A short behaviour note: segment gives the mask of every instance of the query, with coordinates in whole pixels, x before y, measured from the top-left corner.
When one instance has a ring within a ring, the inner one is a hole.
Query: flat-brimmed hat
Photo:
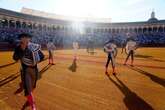
[[[27,33],[22,33],[18,35],[18,39],[25,38],[32,38],[32,35],[31,35]]]

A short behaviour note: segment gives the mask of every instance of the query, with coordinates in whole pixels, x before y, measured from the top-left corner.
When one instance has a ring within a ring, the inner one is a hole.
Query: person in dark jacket
[[[44,56],[40,49],[40,45],[36,44],[30,42],[32,36],[26,33],[24,33],[19,35],[20,41],[19,45],[16,47],[13,55],[13,59],[17,61],[20,60],[21,64],[21,78],[22,84],[24,91],[25,95],[27,98],[27,100],[25,104],[22,109],[24,109],[29,105],[31,106],[32,110],[36,110],[36,107],[34,102],[34,98],[32,93],[36,86],[37,81],[39,74],[38,76],[38,72],[37,63],[42,60],[43,60]]]

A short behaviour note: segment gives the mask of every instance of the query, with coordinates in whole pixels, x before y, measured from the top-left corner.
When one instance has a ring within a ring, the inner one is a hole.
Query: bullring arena
[[[19,92],[19,84],[21,80],[20,75],[20,63],[16,62],[12,59],[13,53],[13,49],[15,45],[18,34],[25,32],[31,33],[34,36],[32,40],[36,43],[40,44],[44,47],[46,41],[53,38],[53,41],[57,47],[54,57],[55,59],[55,65],[48,65],[48,51],[44,48],[43,50],[45,57],[44,61],[40,62],[38,65],[40,77],[35,90],[34,93],[37,110],[165,110],[165,54],[165,30],[165,20],[157,20],[153,11],[151,17],[148,21],[141,22],[125,23],[109,23],[87,22],[84,23],[85,33],[78,31],[71,26],[72,22],[67,20],[52,18],[46,18],[28,14],[15,12],[8,10],[0,9],[0,30],[1,34],[0,57],[0,110],[20,110],[26,101],[26,99],[23,92]],[[103,50],[103,45],[108,38],[112,38],[112,36],[116,36],[114,38],[119,46],[116,61],[116,68],[117,76],[111,75],[112,71],[111,66],[109,66],[108,74],[105,74],[105,67],[107,55]],[[121,42],[126,39],[126,33],[131,33],[139,43],[140,47],[136,50],[134,66],[130,66],[130,61],[127,65],[123,65],[127,53],[121,53]],[[78,57],[77,62],[73,62],[73,53],[72,44],[74,37],[79,43],[81,48],[77,52]],[[94,39],[95,45],[95,50],[93,54],[87,53],[86,50],[86,42],[90,39]],[[26,110],[30,110],[29,106]],[[78,38],[74,36],[79,36]]]
[[[55,53],[55,60],[56,64],[52,66],[48,65],[48,61],[46,60],[40,63],[39,66],[40,74],[42,74],[42,78],[39,80],[37,88],[34,92],[37,104],[37,108],[40,110],[105,110],[139,110],[139,108],[146,110],[165,110],[165,103],[164,101],[165,97],[164,92],[165,94],[165,77],[164,73],[165,69],[165,55],[165,48],[144,48],[137,50],[135,67],[128,66],[130,65],[125,66],[122,64],[124,60],[125,54],[118,54],[117,59],[117,75],[115,78],[111,73],[110,76],[105,75],[104,70],[105,61],[106,57],[105,53],[101,50],[97,50],[95,54],[91,55],[87,54],[85,50],[79,50],[78,55],[77,67],[72,65],[72,50],[60,50]],[[20,78],[19,69],[19,64],[14,62],[11,58],[13,52],[1,52],[0,71],[0,79],[1,77],[0,86],[1,90],[0,97],[1,101],[0,105],[3,110],[19,110],[25,102],[25,98],[21,95],[15,95],[14,93],[19,87]],[[151,56],[155,51],[156,53]],[[46,51],[45,54],[49,54]],[[108,70],[111,72],[111,69]]]

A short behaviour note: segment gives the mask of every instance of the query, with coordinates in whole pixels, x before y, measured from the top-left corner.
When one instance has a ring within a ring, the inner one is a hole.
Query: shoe
[[[107,70],[106,72],[105,70],[105,74],[108,74]]]
[[[108,72],[105,72],[105,75],[109,76]]]
[[[116,76],[116,72],[111,73],[115,76]]]
[[[21,110],[25,110],[26,107],[30,106],[29,102],[27,101],[26,101],[22,108],[21,109]]]
[[[132,63],[130,66],[134,67],[134,65]]]
[[[116,72],[114,67],[112,73],[114,75],[116,75]]]
[[[105,68],[105,74],[108,74],[108,68]]]

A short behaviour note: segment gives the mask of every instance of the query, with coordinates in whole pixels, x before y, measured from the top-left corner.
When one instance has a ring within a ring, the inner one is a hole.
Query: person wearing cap
[[[108,66],[110,61],[111,61],[112,67],[112,74],[115,75],[116,75],[115,66],[115,55],[114,54],[117,48],[117,47],[113,40],[110,40],[109,42],[105,44],[104,49],[104,51],[108,54],[106,66],[105,64],[105,73],[108,74]]]
[[[134,55],[135,51],[137,48],[137,43],[133,40],[134,39],[130,37],[129,39],[128,37],[128,39],[125,49],[126,47],[126,52],[127,50],[128,54],[125,60],[124,64],[125,66],[127,62],[130,56],[131,56],[131,66],[133,66],[134,59]]]
[[[27,98],[27,100],[25,104],[24,104],[22,109],[25,109],[25,107],[30,106],[31,106],[32,110],[36,110],[36,108],[33,95],[32,93],[36,86],[37,81],[38,77],[38,72],[37,63],[43,60],[44,56],[40,49],[40,45],[36,44],[30,42],[32,37],[32,36],[26,33],[23,33],[19,35],[20,42],[18,46],[15,48],[13,56],[13,59],[17,61],[20,60],[21,64],[21,78],[22,84],[24,91],[25,95]]]
[[[49,64],[55,65],[54,64],[54,51],[56,48],[52,41],[50,42],[48,42],[47,47],[49,54]]]

